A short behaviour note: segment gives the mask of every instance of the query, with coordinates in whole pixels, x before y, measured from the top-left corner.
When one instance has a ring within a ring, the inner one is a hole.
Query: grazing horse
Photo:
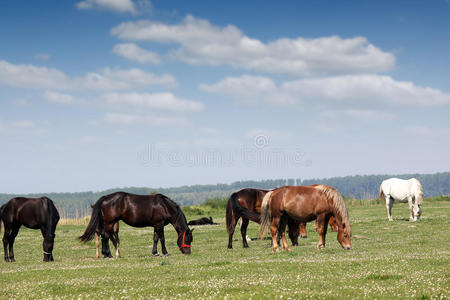
[[[244,248],[249,248],[246,236],[247,228],[250,220],[260,224],[261,203],[268,190],[248,188],[246,188],[232,194],[229,198],[226,209],[226,226],[229,237],[228,248],[232,250],[232,239],[236,225],[239,219],[242,218],[241,232]],[[293,244],[294,245],[298,245],[298,236],[306,238],[306,224],[292,219],[288,220],[289,235]]]
[[[43,253],[44,255],[43,262],[54,261],[52,253],[54,244],[55,230],[60,217],[58,212],[52,200],[46,197],[36,198],[32,198],[16,197],[0,207],[0,223],[3,221],[5,231],[3,238],[4,256],[6,262],[15,262],[13,247],[14,241],[17,235],[21,225],[33,229],[40,229],[44,239],[43,244]],[[8,252],[9,245],[9,254]]]
[[[337,238],[342,247],[346,250],[351,250],[351,227],[349,221],[347,209],[341,195],[335,188],[324,185],[319,185],[315,186],[286,186],[278,188],[267,193],[263,200],[261,208],[261,222],[259,238],[264,236],[268,226],[271,222],[270,230],[271,230],[273,244],[272,248],[274,252],[279,252],[279,247],[276,238],[277,230],[281,237],[282,242],[285,250],[290,251],[285,235],[285,228],[289,217],[304,222],[309,222],[317,218],[319,238],[318,248],[321,249],[325,247],[325,238],[328,226],[329,218],[335,216],[338,227],[338,231]]]
[[[216,225],[219,223],[214,223],[212,218],[211,216],[208,218],[204,217],[199,219],[189,221],[188,224],[189,226],[194,225]]]
[[[97,229],[101,232],[102,242],[102,254],[108,258],[112,257],[109,245],[109,238],[117,250],[119,241],[114,236],[114,224],[121,220],[127,224],[134,227],[144,227],[151,226],[155,228],[154,242],[152,252],[153,255],[158,255],[157,248],[157,241],[161,240],[162,251],[163,255],[168,255],[165,245],[164,230],[164,226],[170,223],[173,225],[178,235],[177,243],[180,250],[183,254],[191,254],[191,244],[193,239],[192,232],[189,228],[184,214],[178,205],[166,196],[161,194],[149,195],[138,195],[121,192],[117,192],[102,197],[94,204],[91,219],[83,235],[78,238],[84,243],[92,239]]]
[[[409,221],[415,221],[419,220],[422,212],[421,207],[423,201],[424,195],[422,187],[420,183],[417,179],[413,178],[408,180],[404,180],[396,178],[390,178],[382,182],[380,186],[380,196],[381,200],[385,200],[388,218],[389,221],[393,221],[391,212],[394,200],[401,202],[408,202],[409,205],[410,215]]]
[[[116,254],[116,258],[118,258],[120,257],[120,253],[119,248],[120,243],[118,234],[119,230],[119,222],[118,222],[113,225],[113,235],[117,242]],[[100,254],[99,249],[100,242],[99,244],[99,236],[101,236],[101,229],[99,228],[97,228],[95,232],[96,253],[96,258],[99,258]],[[92,206],[91,206],[92,208],[94,207]]]

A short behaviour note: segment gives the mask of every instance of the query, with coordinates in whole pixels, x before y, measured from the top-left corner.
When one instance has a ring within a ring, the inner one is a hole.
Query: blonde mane
[[[267,228],[271,219],[271,215],[269,207],[270,201],[272,197],[273,190],[267,192],[264,197],[261,206],[261,215],[260,219],[261,221],[260,226],[259,239],[262,239],[266,233]]]
[[[351,234],[351,228],[349,220],[348,211],[344,201],[339,191],[332,187],[325,185],[318,185],[314,187],[324,193],[327,198],[332,200],[334,211],[336,215],[335,217],[340,216],[340,217],[342,221],[345,225],[345,227],[344,231],[345,231],[349,234]]]

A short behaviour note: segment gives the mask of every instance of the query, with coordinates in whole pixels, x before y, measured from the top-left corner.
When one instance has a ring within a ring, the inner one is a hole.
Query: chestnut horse
[[[44,239],[43,244],[44,262],[54,261],[52,253],[55,235],[55,230],[60,217],[58,212],[52,200],[46,197],[36,198],[32,198],[16,197],[0,207],[0,226],[2,220],[4,225],[5,230],[3,238],[4,258],[6,262],[15,262],[13,247],[14,241],[22,224],[27,228],[36,229],[40,229]],[[8,252],[9,245],[9,254]]]
[[[173,201],[167,197],[161,194],[149,195],[136,195],[123,192],[117,192],[109,195],[103,196],[94,204],[91,219],[83,235],[78,238],[84,243],[92,239],[97,229],[101,232],[102,242],[102,254],[106,257],[112,257],[109,245],[110,238],[116,249],[118,248],[118,238],[116,239],[114,233],[114,224],[121,220],[127,224],[134,227],[144,227],[151,226],[155,228],[154,242],[152,253],[157,256],[157,241],[161,241],[163,255],[168,255],[165,245],[164,230],[164,226],[170,223],[173,225],[178,235],[177,243],[180,250],[183,254],[191,254],[191,244],[193,239],[192,232],[189,228],[185,217],[179,206]]]
[[[232,239],[236,225],[239,219],[242,218],[241,232],[244,248],[249,248],[246,237],[247,227],[249,223],[249,219],[259,224],[260,222],[261,203],[268,190],[249,188],[245,188],[231,195],[228,201],[226,209],[226,226],[229,237],[228,248],[232,250]],[[293,245],[298,245],[298,237],[306,238],[307,235],[306,230],[306,224],[289,218],[288,223],[289,235]]]
[[[304,222],[309,222],[317,218],[319,238],[318,248],[321,249],[325,247],[325,238],[330,217],[334,215],[338,228],[337,238],[342,247],[346,250],[351,250],[351,227],[349,222],[348,211],[340,193],[335,188],[324,185],[317,185],[315,186],[286,186],[278,188],[267,193],[264,198],[261,207],[261,222],[259,238],[264,236],[269,223],[271,223],[270,229],[271,231],[273,244],[272,248],[274,252],[278,252],[279,248],[276,237],[277,231],[281,236],[284,250],[290,251],[285,235],[285,228],[289,217]]]

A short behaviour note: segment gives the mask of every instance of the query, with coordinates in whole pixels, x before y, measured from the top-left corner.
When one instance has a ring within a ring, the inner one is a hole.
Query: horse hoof
[[[9,262],[15,262],[17,261],[13,258],[15,257],[10,257],[9,260]]]
[[[284,249],[288,252],[289,252],[293,251],[289,248]]]
[[[325,245],[321,245],[323,244],[319,245],[318,244],[318,249],[321,250],[325,248]]]
[[[279,248],[275,248],[274,247],[273,252],[276,253],[280,252]]]
[[[169,257],[171,255],[168,253],[163,254],[164,257]]]
[[[158,253],[153,253],[154,258],[155,257],[157,257],[162,256]]]

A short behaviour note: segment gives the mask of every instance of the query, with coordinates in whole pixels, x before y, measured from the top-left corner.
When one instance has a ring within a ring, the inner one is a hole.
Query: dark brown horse
[[[339,242],[345,250],[351,250],[351,227],[349,221],[347,209],[340,193],[334,188],[324,185],[317,185],[315,186],[286,186],[268,192],[264,198],[261,208],[261,224],[259,237],[262,238],[265,234],[268,224],[271,224],[270,228],[273,242],[273,251],[278,253],[279,249],[276,237],[277,232],[281,235],[281,239],[285,250],[290,251],[285,235],[285,230],[289,217],[302,222],[309,222],[317,218],[319,238],[318,249],[325,247],[325,237],[327,230],[330,217],[334,216],[338,226],[338,231],[337,238]]]
[[[4,256],[6,262],[15,262],[13,247],[14,241],[17,235],[21,225],[33,229],[40,229],[44,239],[43,244],[44,261],[54,261],[52,253],[54,244],[55,230],[60,217],[58,212],[52,201],[48,197],[32,198],[16,197],[0,207],[0,226],[2,220],[4,225],[5,230],[3,238]]]
[[[97,228],[100,229],[102,240],[102,254],[106,257],[112,257],[109,245],[109,238],[117,250],[119,241],[114,235],[114,224],[121,220],[127,224],[134,227],[145,227],[150,226],[154,227],[154,241],[152,253],[157,256],[157,241],[161,241],[163,255],[168,255],[165,245],[164,230],[164,226],[170,223],[173,225],[178,235],[177,243],[180,250],[183,254],[191,254],[191,244],[193,239],[192,232],[189,228],[185,217],[179,206],[173,201],[167,197],[161,194],[149,195],[136,195],[123,192],[117,192],[102,197],[94,204],[91,219],[83,235],[79,237],[81,241],[86,242],[92,239]]]
[[[189,226],[194,225],[216,225],[219,223],[214,223],[212,217],[210,216],[209,218],[205,217],[198,219],[189,221],[188,224]]]
[[[246,236],[247,228],[250,220],[260,224],[261,203],[268,190],[248,188],[245,188],[231,195],[228,201],[226,209],[226,226],[229,237],[228,248],[232,250],[232,239],[236,225],[239,219],[242,218],[241,232],[244,248],[249,248]],[[289,235],[294,246],[298,244],[298,237],[306,237],[306,224],[303,222],[299,222],[293,219],[289,218],[288,221]]]

